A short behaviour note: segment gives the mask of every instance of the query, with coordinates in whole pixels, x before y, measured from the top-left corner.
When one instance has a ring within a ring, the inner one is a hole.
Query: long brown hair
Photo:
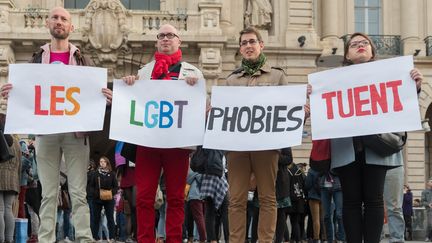
[[[100,157],[98,164],[98,169],[100,166],[100,160],[102,160],[102,159],[106,161],[108,171],[111,172],[112,172],[112,168],[110,160],[105,156],[101,156],[103,157]]]
[[[350,37],[345,43],[344,50],[344,54],[343,65],[346,66],[351,65],[353,64],[351,60],[348,60],[346,56],[347,56],[351,42],[352,39],[357,36],[361,36],[368,40],[370,44],[372,53],[372,58],[368,61],[374,61],[376,58],[376,47],[373,42],[372,40],[367,34],[359,32],[355,32],[357,33],[353,33]]]

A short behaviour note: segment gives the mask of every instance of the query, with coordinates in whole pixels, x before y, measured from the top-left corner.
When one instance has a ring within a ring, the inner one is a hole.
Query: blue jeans
[[[388,220],[388,224],[390,236],[389,242],[404,242],[405,222],[403,216],[402,208],[403,196],[404,174],[404,168],[405,167],[402,166],[387,170],[384,187],[384,199],[387,210]]]
[[[157,237],[165,239],[166,237],[165,227],[166,219],[166,200],[164,196],[164,201],[163,203],[159,209],[159,219],[157,229]]]
[[[119,232],[118,239],[118,240],[122,241],[126,241],[126,217],[124,213],[122,212],[117,212],[116,217],[116,223],[118,227]]]
[[[341,241],[345,241],[345,231],[344,233],[342,214],[343,203],[342,190],[334,191],[330,188],[329,189],[325,188],[321,188],[321,201],[324,213],[324,219],[327,238],[327,242],[333,242],[334,238],[334,225],[337,225],[336,234],[336,239]],[[332,199],[335,205],[336,217],[336,224],[333,223],[333,214]]]

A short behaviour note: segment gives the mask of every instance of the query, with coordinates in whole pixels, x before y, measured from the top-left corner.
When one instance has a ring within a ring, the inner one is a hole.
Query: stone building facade
[[[426,128],[422,131],[410,132],[405,152],[406,182],[410,184],[416,196],[420,194],[426,180],[432,176],[432,133],[427,131],[432,112],[432,89],[430,81],[432,80],[432,2],[428,0],[0,0],[0,83],[6,82],[8,75],[8,64],[26,62],[38,47],[49,40],[49,34],[45,24],[49,9],[55,6],[64,6],[70,10],[75,28],[70,40],[93,59],[97,66],[108,68],[109,80],[136,73],[140,66],[150,61],[155,50],[155,38],[158,27],[164,23],[171,23],[179,29],[183,40],[182,45],[185,60],[201,67],[206,78],[209,94],[212,86],[222,82],[232,70],[239,66],[241,59],[238,49],[238,33],[244,26],[253,25],[260,29],[264,38],[265,52],[271,64],[283,68],[289,76],[290,83],[307,84],[307,74],[340,65],[343,53],[343,45],[346,35],[358,31],[362,31],[372,35],[379,50],[379,57],[384,58],[402,55],[415,55],[415,66],[419,68],[426,77],[420,95],[420,112]],[[294,149],[295,162],[308,162],[311,145],[310,124],[306,123],[303,145]]]

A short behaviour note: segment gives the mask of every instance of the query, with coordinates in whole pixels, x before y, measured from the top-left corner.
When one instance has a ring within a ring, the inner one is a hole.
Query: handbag
[[[377,154],[383,157],[389,156],[402,150],[406,142],[407,138],[407,132],[400,132],[398,133],[391,133],[377,134],[365,136],[362,137],[363,145],[367,147],[373,151]]]
[[[0,130],[0,163],[5,162],[15,157],[13,152],[5,137],[5,136],[2,130]]]
[[[102,201],[106,201],[114,199],[113,198],[112,190],[110,189],[101,189],[100,186],[100,178],[98,175],[99,193],[99,197]]]

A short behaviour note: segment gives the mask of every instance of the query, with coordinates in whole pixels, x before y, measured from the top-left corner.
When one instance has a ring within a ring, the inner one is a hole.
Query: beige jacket
[[[285,75],[284,71],[280,69],[273,68],[266,63],[256,73],[251,76],[247,74],[244,70],[240,69],[235,71],[227,78],[226,83],[227,86],[270,86],[287,85],[288,83],[287,75]]]

